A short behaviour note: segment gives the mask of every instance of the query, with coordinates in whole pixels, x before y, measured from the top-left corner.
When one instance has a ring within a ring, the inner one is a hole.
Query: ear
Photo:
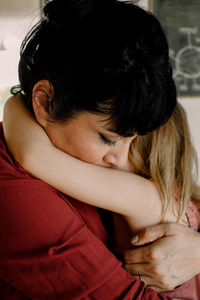
[[[36,119],[41,126],[45,128],[48,121],[49,116],[48,112],[49,106],[50,100],[51,102],[52,92],[52,86],[50,82],[46,80],[41,80],[37,82],[33,88],[32,95],[32,102],[33,108],[35,115]]]

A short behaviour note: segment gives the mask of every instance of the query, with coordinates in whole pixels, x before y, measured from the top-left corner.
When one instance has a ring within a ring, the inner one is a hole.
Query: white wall
[[[199,172],[200,173],[200,133],[199,134],[200,128],[200,97],[196,98],[183,98],[179,99],[180,103],[182,104],[186,111],[190,129],[192,140],[194,145],[197,152],[199,165]],[[199,175],[198,178],[199,184],[200,182],[200,174]]]
[[[0,121],[2,118],[2,112],[4,103],[7,99],[9,95],[9,90],[11,86],[18,84],[18,72],[19,50],[21,42],[26,34],[32,26],[38,19],[40,15],[40,0],[22,0],[18,1],[14,0],[0,0],[0,62]]]
[[[140,6],[146,9],[148,9],[148,0],[140,0],[139,3]]]

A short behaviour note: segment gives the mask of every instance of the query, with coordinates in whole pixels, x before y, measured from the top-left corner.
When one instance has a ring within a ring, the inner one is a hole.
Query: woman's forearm
[[[4,118],[4,127],[7,144],[11,152],[17,161],[28,171],[35,176],[46,182],[62,192],[67,194],[74,198],[92,205],[110,210],[132,218],[137,225],[142,227],[159,222],[162,214],[162,206],[160,198],[156,189],[153,183],[137,175],[126,172],[101,167],[81,161],[61,151],[53,146],[43,129],[37,124],[31,114],[29,114],[20,99],[12,99],[6,104]]]
[[[44,131],[36,121],[33,115],[28,110],[24,105],[20,96],[14,96],[9,98],[4,107],[3,120],[3,126],[4,134],[8,148],[13,155],[16,161],[17,161],[23,166],[28,163],[29,159],[29,155],[31,156],[33,152],[38,151],[38,152],[42,151],[44,145],[51,147],[52,145],[50,140]]]

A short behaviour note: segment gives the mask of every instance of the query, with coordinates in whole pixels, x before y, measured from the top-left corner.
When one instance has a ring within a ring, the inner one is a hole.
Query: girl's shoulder
[[[197,207],[194,203],[193,201],[189,201],[188,206],[186,211],[186,215],[188,220],[189,226],[195,230],[198,231],[199,227],[200,221],[199,209]]]

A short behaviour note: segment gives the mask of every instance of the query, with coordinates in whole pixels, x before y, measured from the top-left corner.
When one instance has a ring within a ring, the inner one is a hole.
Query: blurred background
[[[10,94],[10,88],[14,85],[18,84],[18,72],[19,50],[23,38],[29,29],[37,22],[40,17],[42,0],[1,0],[0,3],[0,87],[0,119],[2,121],[3,107]],[[179,91],[179,100],[186,110],[193,141],[200,161],[200,97],[200,73],[200,31],[197,25],[188,23],[185,15],[182,19],[187,23],[178,27],[178,29],[181,34],[181,40],[185,44],[175,51],[172,46],[170,50],[170,54],[174,64],[174,75],[176,78]],[[137,3],[144,8],[154,12],[166,28],[169,41],[173,38],[168,24],[174,24],[171,12],[178,12],[182,2],[183,1],[190,4],[190,8],[199,13],[196,18],[200,19],[200,0],[194,0],[190,1],[184,0],[141,0]],[[192,88],[194,92],[187,92],[188,87]],[[178,16],[174,15],[174,20],[177,20]],[[198,10],[194,5],[199,5]],[[190,10],[186,9],[188,15]],[[176,8],[171,6],[176,4]],[[193,16],[190,20],[194,20]],[[184,36],[186,40],[182,40]],[[180,46],[176,43],[176,47]],[[174,38],[177,42],[177,37]],[[195,40],[195,46],[193,42]]]
[[[18,71],[19,51],[20,45],[26,33],[39,18],[40,14],[40,0],[1,0],[0,3],[0,63],[0,119],[2,119],[2,113],[4,104],[9,95],[10,87],[14,85],[18,84]]]

